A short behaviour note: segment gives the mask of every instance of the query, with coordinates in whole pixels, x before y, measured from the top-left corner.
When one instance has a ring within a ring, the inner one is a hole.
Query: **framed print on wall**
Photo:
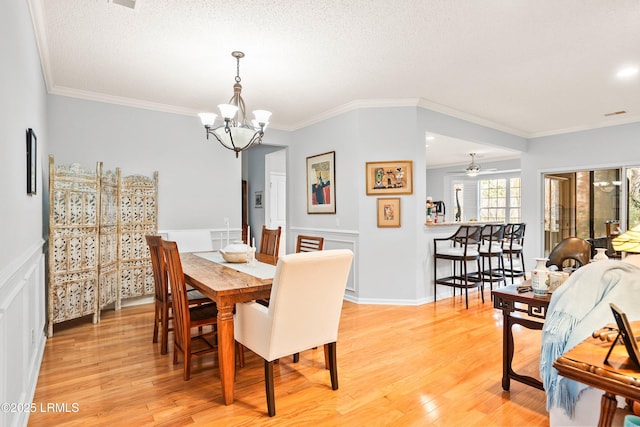
[[[372,162],[366,162],[366,195],[391,194],[413,194],[412,160],[402,160],[400,161]]]
[[[377,198],[377,227],[401,227],[401,217],[400,198]]]
[[[26,142],[27,186],[27,194],[35,195],[37,190],[37,138],[32,128],[28,128],[26,132]]]
[[[256,191],[255,194],[254,203],[254,207],[257,208],[263,208],[263,191]]]
[[[310,214],[336,214],[335,187],[335,151],[325,153],[308,157],[306,158],[307,192],[307,212]]]

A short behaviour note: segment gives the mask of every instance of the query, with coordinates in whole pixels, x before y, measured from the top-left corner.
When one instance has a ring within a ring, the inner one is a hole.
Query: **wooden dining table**
[[[235,356],[234,321],[233,315],[234,307],[236,303],[269,298],[273,277],[260,278],[234,268],[234,264],[228,263],[217,263],[195,253],[180,253],[181,261],[186,283],[201,292],[217,304],[218,353],[223,402],[228,405],[234,402]],[[275,265],[278,257],[261,254],[256,254],[257,262]]]

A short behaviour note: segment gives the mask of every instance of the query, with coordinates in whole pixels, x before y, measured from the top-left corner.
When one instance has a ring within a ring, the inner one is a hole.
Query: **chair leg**
[[[510,271],[512,282],[512,284],[514,284],[515,276],[514,272],[513,259],[513,255],[510,251],[509,255],[510,267]]]
[[[434,302],[436,302],[437,290],[437,286],[436,282],[437,278],[437,259],[434,255],[433,272],[434,272],[433,276],[434,282],[433,288],[434,286],[434,298],[433,296]]]
[[[467,265],[466,261],[463,261],[462,269],[463,273],[464,286],[465,294],[465,299],[466,309],[468,309],[468,276]]]
[[[299,353],[294,353],[293,356],[293,363],[298,363],[299,361]]]
[[[240,343],[236,341],[236,352],[238,356],[238,359],[239,367],[242,368],[245,366],[244,350],[244,346]]]
[[[154,324],[153,339],[152,343],[157,343],[158,341],[158,333],[160,318],[160,308],[157,301],[156,301],[155,305]]]
[[[268,412],[269,416],[272,417],[275,415],[275,405],[274,386],[273,361],[264,360],[265,383]]]
[[[481,294],[482,303],[484,303],[484,275],[481,271],[480,266],[480,258],[478,258],[477,263],[477,267],[479,274],[479,278],[480,282],[479,283],[479,290]],[[490,287],[492,284],[491,273],[490,276]]]
[[[324,353],[325,365],[325,369],[329,370],[330,369],[329,350],[330,352],[329,346],[330,345],[326,344],[324,346]]]
[[[184,366],[183,375],[184,381],[186,381],[190,380],[190,368],[191,358],[189,355],[185,355],[184,360]]]
[[[337,369],[336,346],[336,342],[332,342],[327,344],[328,348],[329,358],[329,366],[331,381],[332,389],[337,391],[338,387],[338,376]]]
[[[161,307],[161,320],[160,318],[161,324],[161,354],[168,354],[168,329],[169,325],[168,316],[169,318],[168,311],[168,307],[169,306],[165,305]]]
[[[186,349],[184,349],[183,358],[184,367],[183,376],[185,381],[186,381],[190,380],[191,360],[191,347],[189,341]]]

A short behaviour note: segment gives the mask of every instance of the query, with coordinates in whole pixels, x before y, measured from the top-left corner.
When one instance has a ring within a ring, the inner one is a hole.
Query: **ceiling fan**
[[[495,172],[498,169],[494,168],[486,169],[481,169],[481,166],[475,162],[476,153],[468,153],[471,157],[471,162],[464,171],[455,171],[451,173],[458,174],[463,174],[470,177],[474,177],[478,175]]]

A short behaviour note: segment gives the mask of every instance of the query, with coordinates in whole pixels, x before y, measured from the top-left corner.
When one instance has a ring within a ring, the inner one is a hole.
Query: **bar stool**
[[[511,277],[512,285],[514,282],[514,277],[525,277],[525,270],[523,252],[523,247],[526,224],[524,223],[510,223],[505,226],[504,239],[502,246],[503,252],[503,258],[508,258],[509,262],[508,269],[505,264],[505,275]],[[517,269],[514,265],[514,255],[521,267]]]
[[[465,305],[468,310],[468,288],[481,287],[482,302],[484,303],[483,283],[477,276],[468,272],[468,262],[476,261],[478,267],[477,271],[480,271],[480,255],[478,249],[480,238],[481,226],[462,225],[452,236],[445,238],[434,238],[434,302],[436,299],[436,289],[438,284],[454,287],[454,297],[456,288],[464,289],[465,293]],[[440,278],[437,277],[437,260],[443,260],[452,261],[452,275]],[[442,244],[446,242],[449,244]]]
[[[490,284],[490,289],[493,290],[493,283],[498,283],[503,282],[506,286],[506,282],[502,244],[504,239],[505,229],[505,224],[487,224],[482,227],[480,238],[480,242],[479,251],[481,268],[478,274],[479,279]]]

